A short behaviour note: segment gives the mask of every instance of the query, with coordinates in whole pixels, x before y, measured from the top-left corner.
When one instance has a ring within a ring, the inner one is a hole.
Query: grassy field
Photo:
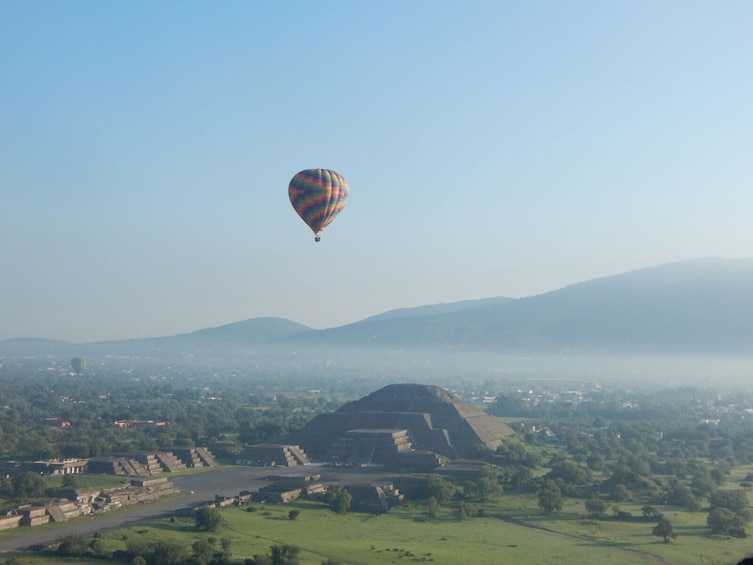
[[[753,555],[753,538],[712,537],[706,524],[707,510],[693,513],[670,507],[657,507],[673,524],[678,537],[675,542],[667,544],[650,533],[656,521],[618,521],[610,517],[596,520],[588,516],[583,501],[566,498],[562,512],[546,515],[538,509],[536,495],[507,493],[490,502],[476,505],[484,511],[482,516],[459,521],[453,504],[441,508],[437,517],[429,517],[421,503],[394,508],[382,515],[351,513],[336,516],[323,503],[300,501],[284,505],[256,504],[240,508],[232,507],[221,510],[224,522],[219,531],[210,534],[195,531],[193,521],[159,520],[102,533],[98,543],[103,554],[125,548],[133,539],[145,542],[174,539],[189,547],[194,541],[212,536],[231,540],[234,560],[239,563],[255,554],[268,554],[272,545],[294,544],[301,548],[299,558],[302,565],[318,565],[326,558],[339,559],[342,563],[369,565],[395,563],[474,564],[576,564],[606,563],[613,564],[660,563],[676,565],[732,565],[745,556]],[[22,558],[23,564],[42,564],[103,562],[78,558],[72,561],[26,553]],[[753,467],[735,469],[727,485],[732,489]],[[642,503],[620,503],[620,509],[640,518]],[[90,486],[113,486],[105,484],[113,478],[86,478],[104,483]],[[300,511],[296,520],[289,520],[290,510]],[[1,538],[12,533],[0,532]]]
[[[231,539],[233,558],[239,562],[245,557],[269,553],[271,545],[294,544],[301,548],[299,559],[303,565],[318,565],[326,558],[335,558],[344,563],[365,565],[422,563],[445,564],[470,563],[474,565],[523,564],[578,564],[603,563],[616,564],[657,563],[718,565],[735,563],[745,555],[753,553],[753,540],[711,537],[705,525],[705,513],[667,512],[680,536],[674,543],[666,544],[651,534],[653,522],[620,522],[613,520],[593,520],[587,517],[581,503],[571,502],[559,514],[542,515],[531,498],[505,495],[495,502],[483,505],[485,516],[459,521],[451,508],[443,508],[437,517],[429,519],[422,506],[403,506],[377,516],[354,513],[336,515],[320,503],[302,501],[284,505],[250,505],[255,511],[235,507],[222,510],[223,526],[212,534],[195,531],[192,521],[159,520],[136,526],[103,533],[98,543],[103,551],[125,549],[129,540],[136,539],[144,542],[174,539],[189,546],[193,541],[211,536]],[[27,563],[63,563],[68,561],[24,556]],[[639,507],[621,505],[624,510],[640,515]],[[288,518],[289,510],[300,510],[297,520]],[[506,521],[499,516],[521,521],[528,525]]]
[[[552,536],[571,537],[570,543],[584,544],[595,550],[610,548],[609,563],[635,563],[650,562],[649,554],[664,562],[674,564],[712,564],[717,565],[737,563],[742,557],[753,554],[753,540],[712,536],[706,525],[707,512],[692,513],[665,507],[659,508],[673,524],[678,537],[675,542],[667,544],[650,533],[656,521],[619,521],[611,519],[594,520],[588,517],[581,501],[567,500],[562,512],[548,516],[539,513],[533,508],[527,513],[525,507],[525,501],[521,501],[524,510],[513,508],[508,500],[506,515],[518,518],[526,522],[552,531]],[[642,504],[628,504],[622,503],[620,509],[640,518]],[[614,550],[623,552],[617,555]]]

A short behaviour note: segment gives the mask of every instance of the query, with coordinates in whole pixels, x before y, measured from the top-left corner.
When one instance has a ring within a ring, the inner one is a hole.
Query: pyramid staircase
[[[105,458],[95,458],[88,461],[87,472],[94,473],[124,475],[134,477],[146,477],[164,472],[176,472],[189,467],[217,467],[218,463],[208,449],[202,448],[174,447],[170,451],[146,452],[134,454],[123,454]]]
[[[121,457],[117,460],[127,476],[149,476],[149,468],[144,466],[138,459],[131,457]]]
[[[297,460],[297,464],[302,465],[307,465],[311,463],[304,451],[300,446],[296,445],[288,445],[288,449],[293,456]]]
[[[186,465],[171,452],[157,452],[155,456],[157,460],[165,471],[172,472],[176,472],[181,470],[186,469]]]
[[[407,430],[359,429],[349,431],[332,443],[327,453],[329,457],[354,463],[365,464],[375,463],[379,464],[391,462],[397,454],[410,452],[414,449]]]
[[[136,476],[148,476],[158,474],[164,471],[155,453],[137,453],[128,459],[137,470]],[[138,462],[141,466],[140,470],[135,463]]]
[[[210,467],[215,467],[219,465],[212,454],[211,454],[207,448],[203,447],[196,447],[195,450],[199,457],[203,462],[204,465]]]
[[[291,467],[310,464],[305,452],[298,446],[279,444],[257,444],[248,447],[244,451],[239,460],[245,464],[254,465],[262,465],[266,466],[271,465]]]
[[[187,468],[202,467],[206,466],[211,467],[215,467],[219,465],[207,448],[201,447],[172,447],[170,450],[174,456],[182,462]]]

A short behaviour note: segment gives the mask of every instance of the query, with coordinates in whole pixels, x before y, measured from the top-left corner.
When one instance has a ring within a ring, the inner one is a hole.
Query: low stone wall
[[[51,520],[55,522],[62,522],[79,515],[105,512],[131,504],[154,501],[165,495],[181,492],[168,478],[156,478],[152,479],[134,479],[129,486],[97,491],[90,489],[80,489],[86,493],[81,496],[77,489],[68,489],[72,499],[64,498],[49,502],[43,506],[22,505],[7,515],[0,518],[0,530],[4,530],[24,526],[35,526],[47,523]]]
[[[12,515],[10,516],[0,517],[0,530],[5,530],[19,527],[22,517],[21,515]]]

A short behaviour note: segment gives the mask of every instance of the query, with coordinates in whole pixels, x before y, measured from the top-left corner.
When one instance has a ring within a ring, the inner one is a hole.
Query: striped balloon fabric
[[[288,191],[291,204],[298,214],[316,235],[333,221],[346,204],[349,192],[349,187],[345,179],[339,174],[333,171],[325,169],[308,169],[297,173],[290,182]]]

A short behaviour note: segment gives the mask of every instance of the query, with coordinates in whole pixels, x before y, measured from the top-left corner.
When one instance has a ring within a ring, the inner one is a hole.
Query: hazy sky
[[[176,334],[260,316],[281,316],[318,328],[340,325],[394,308],[488,297],[533,295],[580,281],[667,262],[706,256],[737,258],[753,256],[753,1],[468,1],[408,0],[153,2],[0,0],[0,339],[27,336],[86,341]],[[350,182],[349,204],[318,242],[289,205],[286,185],[298,170],[318,167],[336,169]]]

